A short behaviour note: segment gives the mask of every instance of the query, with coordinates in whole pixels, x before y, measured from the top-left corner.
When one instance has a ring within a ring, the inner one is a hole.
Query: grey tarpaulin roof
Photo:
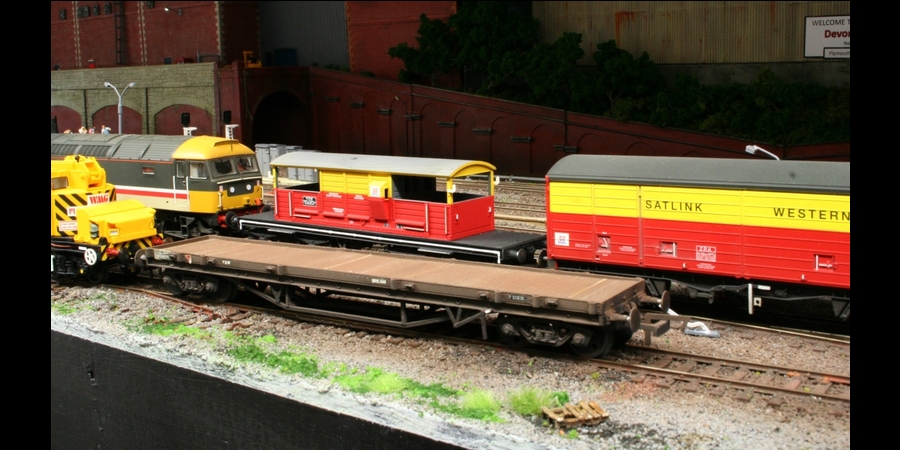
[[[566,181],[599,183],[732,188],[800,192],[838,193],[850,194],[850,164],[839,162],[805,161],[791,161],[763,159],[734,159],[603,155],[570,155],[557,162],[547,174],[550,181]]]
[[[156,161],[167,161],[171,159],[174,152],[186,141],[195,137],[179,135],[170,136],[150,135],[84,134],[72,133],[74,134],[51,134],[51,155],[63,156],[73,154],[102,158]]]

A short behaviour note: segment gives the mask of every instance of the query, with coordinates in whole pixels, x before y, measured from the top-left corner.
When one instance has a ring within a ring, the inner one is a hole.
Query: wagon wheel
[[[177,296],[181,296],[185,295],[185,291],[180,287],[183,283],[183,274],[177,271],[167,270],[163,270],[162,275],[161,273],[163,283],[172,295]]]
[[[515,320],[505,317],[500,319],[499,318],[497,325],[501,339],[508,346],[516,348],[520,348],[528,345],[529,343],[526,337],[521,334]]]
[[[569,348],[575,353],[580,356],[588,358],[597,358],[605,356],[612,348],[614,341],[614,329],[610,326],[592,328],[593,333],[588,341],[585,345],[577,345],[573,342],[570,342]]]
[[[627,343],[633,336],[633,332],[630,327],[626,324],[624,325],[618,324],[613,326],[613,332],[614,336],[613,341],[613,348],[620,348],[624,347]]]
[[[126,265],[120,265],[120,271],[126,283],[131,284],[137,280],[140,269],[133,265],[128,266]]]
[[[233,301],[236,298],[238,291],[236,284],[229,280],[223,279],[219,279],[216,291],[208,294],[209,300],[215,303],[221,303]]]
[[[89,267],[85,273],[85,276],[88,282],[92,284],[100,284],[104,283],[108,280],[109,274],[109,265],[103,262],[101,262],[93,266]]]

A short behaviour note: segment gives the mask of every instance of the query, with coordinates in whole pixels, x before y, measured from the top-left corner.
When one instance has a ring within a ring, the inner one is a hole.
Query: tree
[[[675,74],[673,88],[662,91],[657,95],[656,106],[651,118],[650,122],[656,125],[688,129],[697,129],[703,117],[710,109],[704,95],[705,91],[697,77],[682,73]]]
[[[582,34],[566,32],[553,44],[549,45],[543,44],[535,46],[529,53],[524,64],[523,72],[525,80],[531,91],[533,102],[551,107],[566,109],[570,108],[573,102],[573,93],[574,85],[579,79],[577,61],[585,55],[581,45]]]
[[[598,88],[607,98],[611,115],[615,117],[615,113],[618,101],[623,98],[640,99],[652,99],[655,103],[655,97],[665,84],[664,80],[658,67],[650,60],[649,56],[645,51],[639,58],[634,58],[630,52],[618,48],[614,39],[597,45],[597,50],[593,55],[598,71],[597,78]],[[645,102],[647,109],[652,106],[652,102]]]
[[[539,21],[510,9],[506,2],[486,1],[488,2],[466,2],[461,9],[447,20],[459,41],[459,64],[467,70],[483,74],[484,80],[476,90],[483,93],[502,91],[502,84],[517,76],[523,67],[525,58],[538,41]]]
[[[405,63],[405,69],[401,69],[399,76],[400,81],[410,82],[413,78],[420,77],[428,78],[433,86],[437,86],[437,79],[441,76],[458,67],[458,45],[456,36],[448,24],[439,20],[431,20],[423,13],[420,17],[420,25],[417,38],[418,48],[410,47],[405,41],[389,49],[388,54],[393,58],[399,58]]]

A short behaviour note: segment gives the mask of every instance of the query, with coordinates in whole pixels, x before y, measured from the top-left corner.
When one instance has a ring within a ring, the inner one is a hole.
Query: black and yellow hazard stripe
[[[68,215],[68,208],[75,207],[88,206],[88,196],[103,194],[105,193],[109,195],[109,201],[114,201],[116,194],[115,188],[109,188],[95,191],[79,192],[78,193],[72,192],[52,195],[53,201],[51,206],[53,215],[55,219],[55,235],[72,237],[76,235],[78,231],[61,231],[58,226],[59,222],[76,220]]]
[[[111,246],[120,252],[135,253],[139,250],[148,248],[152,246],[152,238],[157,236],[153,236],[151,237],[147,237],[141,238],[126,242],[115,244]],[[132,246],[134,244],[136,248]]]

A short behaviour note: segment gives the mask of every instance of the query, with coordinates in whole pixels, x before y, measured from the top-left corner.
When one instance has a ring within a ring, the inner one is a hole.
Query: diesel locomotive
[[[51,160],[63,158],[68,155],[93,156],[106,170],[109,181],[116,186],[119,200],[133,199],[157,210],[158,227],[168,239],[182,239],[208,234],[228,234],[236,229],[238,216],[262,211],[262,179],[254,151],[234,140],[209,136],[109,135],[102,134],[51,134]]]

